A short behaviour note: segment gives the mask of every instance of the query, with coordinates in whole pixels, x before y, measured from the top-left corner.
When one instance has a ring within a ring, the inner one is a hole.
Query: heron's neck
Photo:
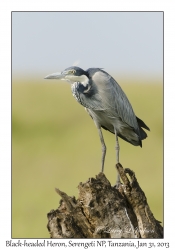
[[[88,87],[87,86],[89,83],[89,79],[86,75],[76,76],[72,76],[70,77],[69,75],[65,77],[65,80],[72,84],[76,83],[77,82],[81,83],[84,87]]]
[[[89,85],[89,79],[86,75],[82,75],[77,77],[77,82],[80,82],[84,87],[88,87],[86,86]]]

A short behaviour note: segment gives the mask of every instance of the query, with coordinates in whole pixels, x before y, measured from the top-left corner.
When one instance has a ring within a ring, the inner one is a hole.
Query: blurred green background
[[[58,207],[60,198],[53,189],[56,187],[70,195],[78,196],[78,191],[77,187],[80,182],[85,182],[89,177],[93,177],[100,172],[101,154],[101,145],[95,125],[82,106],[78,104],[72,96],[69,84],[63,82],[43,80],[14,78],[12,85],[12,238],[49,238],[49,234],[46,227],[47,223],[47,214],[50,210]],[[150,128],[152,132],[148,132],[148,138],[143,141],[143,148],[132,146],[119,138],[120,148],[120,161],[124,168],[130,168],[134,171],[141,186],[147,197],[151,209],[156,219],[163,222],[163,86],[161,81],[157,79],[143,82],[143,79],[128,79],[122,78],[119,83],[129,99],[137,116],[143,120]],[[104,137],[107,148],[107,152],[105,164],[105,174],[113,186],[116,178],[115,161],[115,138],[113,134],[103,130]]]

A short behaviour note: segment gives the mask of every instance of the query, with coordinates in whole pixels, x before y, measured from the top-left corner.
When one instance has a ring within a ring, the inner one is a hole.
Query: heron
[[[133,145],[142,147],[142,141],[148,136],[144,130],[145,129],[149,131],[149,127],[140,119],[136,116],[130,103],[126,95],[120,86],[111,75],[110,75],[101,68],[89,68],[88,70],[84,70],[76,66],[71,67],[67,68],[61,72],[51,74],[45,77],[45,79],[54,79],[68,81],[71,85],[71,90],[74,97],[78,103],[82,105],[93,120],[97,128],[99,135],[102,149],[101,166],[101,172],[104,172],[104,167],[106,151],[106,147],[104,139],[102,132],[102,128],[109,131],[115,135],[116,145],[116,163],[119,163],[119,151],[120,149],[119,144],[118,137]]]

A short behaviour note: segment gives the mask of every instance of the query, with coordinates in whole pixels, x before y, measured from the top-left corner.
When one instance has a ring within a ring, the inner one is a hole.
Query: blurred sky
[[[91,67],[102,67],[108,72],[122,75],[143,75],[147,77],[157,76],[162,77],[163,73],[163,12],[12,12],[12,68],[13,76],[17,76],[30,75],[30,76],[43,74],[43,77],[48,74],[62,70],[78,62],[78,66],[84,69]]]

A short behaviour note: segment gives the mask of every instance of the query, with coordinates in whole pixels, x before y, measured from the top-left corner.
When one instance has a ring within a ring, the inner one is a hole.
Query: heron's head
[[[85,85],[89,82],[88,73],[82,69],[78,67],[74,66],[71,67],[67,68],[64,71],[56,73],[51,74],[45,77],[44,79],[51,79],[64,80],[71,83],[78,82],[80,82]]]

